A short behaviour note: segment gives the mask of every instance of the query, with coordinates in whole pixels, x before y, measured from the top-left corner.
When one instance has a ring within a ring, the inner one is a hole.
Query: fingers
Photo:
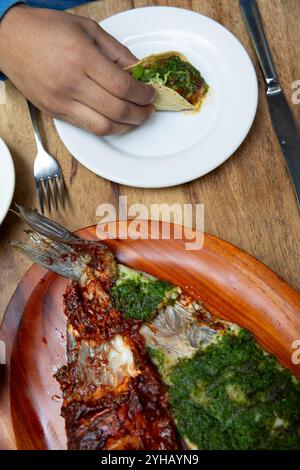
[[[134,56],[128,48],[123,45],[112,36],[105,31],[99,26],[98,31],[96,31],[95,41],[99,49],[106,57],[119,65],[123,67],[136,63],[138,59]]]
[[[102,88],[89,78],[86,78],[80,89],[78,89],[76,96],[77,101],[81,102],[90,108],[115,122],[137,125],[141,124],[151,116],[154,111],[154,107],[152,105],[140,106],[120,99],[112,95]]]
[[[122,134],[127,132],[134,127],[130,124],[123,124],[115,122],[109,119],[86,106],[78,102],[74,101],[68,104],[68,108],[63,115],[61,113],[59,117],[67,121],[76,126],[87,130],[99,136],[105,136],[115,134]]]
[[[111,61],[99,52],[98,48],[95,46],[86,59],[86,72],[89,77],[99,85],[113,95],[118,98],[143,106],[154,102],[156,95],[155,90],[150,86],[142,83],[132,77],[129,73],[125,71],[117,64]]]

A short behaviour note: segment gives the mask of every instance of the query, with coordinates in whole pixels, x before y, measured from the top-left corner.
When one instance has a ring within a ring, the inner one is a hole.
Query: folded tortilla
[[[165,111],[199,110],[202,103],[208,91],[209,87],[199,72],[193,67],[199,74],[200,79],[200,83],[197,87],[196,98],[193,103],[187,100],[183,95],[168,86],[164,82],[160,77],[154,77],[144,82],[149,84],[155,88],[157,95],[154,105],[156,110]],[[142,59],[136,63],[125,68],[130,73],[134,75],[134,71],[137,70],[137,66],[141,65],[144,69],[148,69],[158,61],[162,59],[168,59],[174,56],[179,58],[182,62],[186,62],[192,65],[184,55],[175,51],[169,51],[163,53],[153,54]]]

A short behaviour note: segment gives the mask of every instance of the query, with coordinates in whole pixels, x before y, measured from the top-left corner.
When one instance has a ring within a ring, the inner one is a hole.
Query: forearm
[[[0,9],[0,18],[2,18],[7,11],[12,7],[17,4],[20,3],[20,0],[4,0],[1,2]]]
[[[1,19],[0,24],[0,72],[6,73],[8,55],[10,54],[11,38],[12,37],[14,28],[18,28],[18,26],[20,19],[20,11],[25,8],[30,8],[25,5],[20,3],[7,11],[5,16]]]
[[[13,8],[20,4],[24,4],[32,7],[45,8],[56,9],[61,10],[69,8],[79,4],[86,3],[86,0],[25,0],[2,0],[0,6],[0,26],[1,24],[1,20],[8,11]],[[1,66],[1,46],[0,48],[0,80],[5,80],[6,77],[1,73],[5,70]],[[0,45],[1,43],[1,27],[0,29]]]
[[[13,6],[19,3],[24,3],[28,5],[33,7],[54,9],[63,10],[87,2],[87,0],[2,0],[0,7],[0,18]]]

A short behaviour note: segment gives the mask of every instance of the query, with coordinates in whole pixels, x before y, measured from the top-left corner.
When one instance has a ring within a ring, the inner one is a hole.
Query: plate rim
[[[228,254],[231,250],[233,258],[237,258],[239,262],[246,264],[246,272],[251,266],[257,268],[261,276],[254,275],[260,280],[264,280],[264,275],[271,274],[272,279],[271,284],[275,290],[279,285],[281,290],[287,289],[287,298],[290,299],[294,298],[296,307],[300,315],[300,292],[291,286],[270,268],[256,258],[245,251],[234,245],[213,235],[205,233],[204,235],[209,244],[208,250],[218,255],[218,248]],[[15,318],[8,318],[8,313],[23,286],[21,285],[27,282],[32,270],[38,282],[30,285],[31,293],[28,295],[24,304],[24,308],[37,286],[37,284],[45,275],[49,275],[49,271],[34,264],[26,271],[17,286],[6,309],[0,328],[0,339],[5,340],[8,346],[7,369],[8,370],[7,381],[9,373],[12,348],[16,338],[24,309],[15,313]],[[3,402],[3,394],[0,394],[0,403],[5,404],[8,411],[10,410],[10,402],[9,383],[5,382],[6,394]],[[77,230],[76,233],[84,232],[86,234],[89,230],[93,233],[95,233],[96,224]],[[11,416],[7,417],[11,424],[10,429],[13,434],[13,441],[16,437],[11,422]],[[7,337],[5,333],[6,328],[9,332],[9,323],[11,323],[10,334],[13,329],[15,331]],[[122,238],[115,241],[122,244]],[[194,233],[198,231],[194,229],[190,229]],[[116,249],[113,250],[117,257]],[[152,243],[156,240],[150,239]],[[221,257],[226,259],[222,253]],[[167,224],[173,226],[177,224]],[[0,440],[0,449],[1,447],[1,438]],[[149,218],[148,222],[152,222]],[[130,221],[125,222],[130,224]]]
[[[8,189],[8,192],[6,188],[6,192],[7,196],[6,201],[3,206],[3,212],[0,212],[0,227],[3,222],[7,214],[13,198],[15,187],[15,169],[13,159],[10,151],[7,145],[4,140],[0,137],[0,152],[3,148],[4,152],[4,157],[6,162],[6,166],[8,169],[8,171],[10,178]]]

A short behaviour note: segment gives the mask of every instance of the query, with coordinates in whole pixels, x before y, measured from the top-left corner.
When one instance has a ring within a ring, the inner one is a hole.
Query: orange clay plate
[[[230,244],[210,235],[205,234],[203,250],[185,251],[186,240],[172,239],[173,227],[171,227],[171,240],[154,239],[150,240],[115,239],[106,242],[121,262],[176,284],[195,297],[202,299],[211,312],[237,323],[251,331],[264,348],[274,354],[280,362],[300,377],[300,365],[294,365],[291,360],[294,340],[300,340],[300,294],[281,279],[272,271],[254,258]],[[60,416],[61,398],[60,388],[53,376],[56,368],[65,363],[65,322],[62,303],[67,280],[34,265],[22,279],[9,304],[0,332],[0,338],[6,342],[7,361],[5,376],[0,378],[0,448],[39,449],[64,449],[66,445],[64,421]],[[95,226],[79,231],[83,238],[96,239]],[[158,224],[156,238],[162,233],[162,224]],[[126,226],[127,222],[119,222],[121,232]]]

